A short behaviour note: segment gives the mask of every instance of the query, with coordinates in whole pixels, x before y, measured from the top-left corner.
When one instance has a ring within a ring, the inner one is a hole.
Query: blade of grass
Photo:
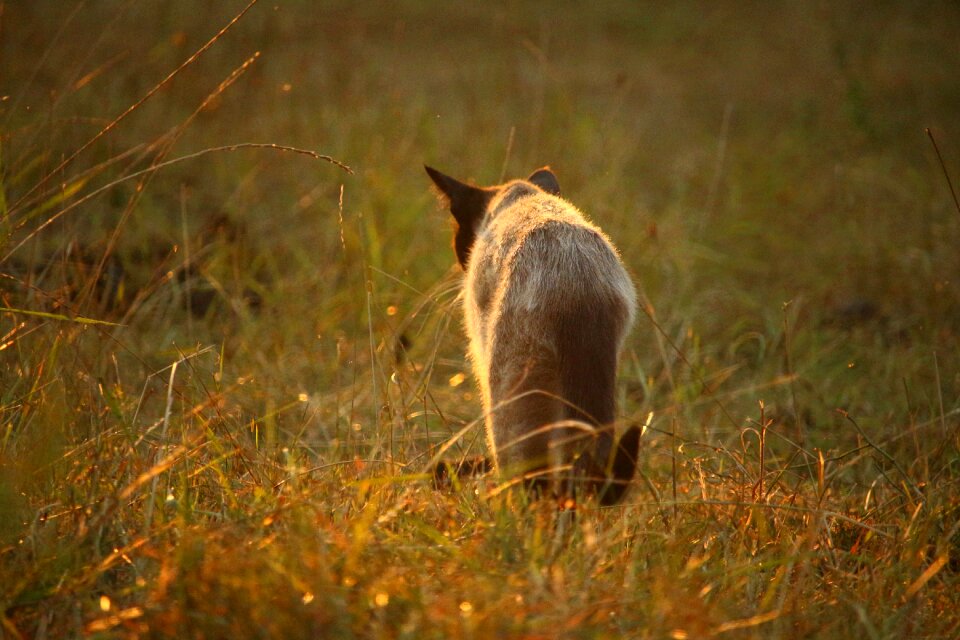
[[[19,309],[7,307],[0,307],[0,312],[6,312],[68,322],[73,322],[81,324],[115,326],[119,327],[125,325],[96,319],[79,316],[71,317],[60,314],[31,310]]]
[[[960,201],[954,188],[940,151],[933,134],[930,128],[926,128],[925,130],[933,146],[946,180],[957,211],[960,213]]]

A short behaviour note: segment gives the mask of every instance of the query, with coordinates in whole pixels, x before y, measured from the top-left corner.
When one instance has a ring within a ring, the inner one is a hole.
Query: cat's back
[[[500,311],[510,308],[532,311],[561,304],[612,305],[627,307],[630,316],[636,299],[633,287],[612,244],[603,232],[589,221],[569,202],[535,188],[523,181],[506,186],[490,206],[490,221],[478,241],[472,266],[476,272],[470,280],[482,290],[488,287],[498,289]]]

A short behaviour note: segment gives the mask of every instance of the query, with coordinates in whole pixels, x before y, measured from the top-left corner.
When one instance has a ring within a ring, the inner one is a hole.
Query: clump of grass
[[[3,56],[18,86],[4,88],[0,197],[0,628],[4,637],[711,637],[955,636],[960,537],[958,396],[956,246],[960,221],[943,186],[940,163],[920,150],[926,125],[938,132],[948,177],[953,145],[950,29],[960,14],[943,6],[937,22],[900,7],[878,7],[868,26],[849,19],[857,7],[779,12],[711,7],[579,8],[407,6],[390,13],[340,2],[317,9],[252,3],[200,9],[180,3],[80,6],[7,5]],[[646,423],[641,473],[627,503],[612,510],[581,503],[574,515],[481,478],[438,492],[430,482],[430,461],[482,452],[482,415],[465,367],[448,234],[419,170],[434,158],[487,182],[551,162],[570,196],[614,236],[644,293],[644,312],[622,362],[620,403],[625,422]],[[10,52],[45,50],[39,60]]]

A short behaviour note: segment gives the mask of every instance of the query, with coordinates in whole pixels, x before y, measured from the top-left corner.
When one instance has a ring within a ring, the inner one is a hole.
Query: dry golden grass
[[[959,9],[948,2],[877,6],[797,4],[574,5],[403,3],[391,8],[342,2],[177,2],[0,3],[0,577],[0,638],[118,637],[659,638],[955,638],[960,632],[960,260],[960,219],[943,175],[960,182]],[[425,474],[434,458],[480,453],[482,415],[465,363],[448,223],[421,174],[424,161],[487,184],[550,163],[569,198],[610,232],[643,293],[644,309],[621,362],[620,403],[625,422],[648,423],[639,478],[625,505],[609,510],[581,503],[575,515],[480,480],[437,492]],[[943,168],[923,130],[929,127],[941,149]]]

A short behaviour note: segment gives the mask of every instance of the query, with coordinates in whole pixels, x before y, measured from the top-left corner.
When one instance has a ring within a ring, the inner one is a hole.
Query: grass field
[[[0,638],[708,638],[957,638],[960,622],[960,216],[945,175],[960,184],[960,7],[955,3],[618,3],[365,3],[283,0],[248,2],[0,1]],[[467,364],[449,222],[421,169],[424,162],[486,185],[551,164],[567,196],[614,238],[643,298],[643,310],[622,357],[618,393],[623,423],[646,423],[639,476],[624,505],[603,510],[585,501],[572,516],[485,479],[437,492],[426,474],[435,460],[483,452],[482,412]]]

